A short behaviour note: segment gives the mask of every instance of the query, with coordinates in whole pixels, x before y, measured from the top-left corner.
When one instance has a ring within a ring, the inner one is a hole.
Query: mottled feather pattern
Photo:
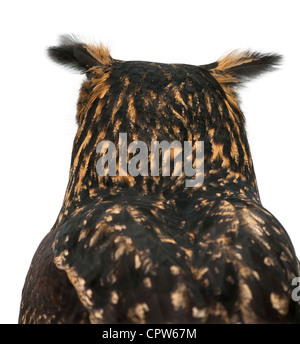
[[[294,323],[300,321],[299,303],[291,299],[291,280],[299,274],[298,261],[292,244],[286,231],[271,213],[262,206],[260,199],[245,128],[245,120],[237,99],[236,88],[242,82],[275,67],[280,61],[279,55],[244,52],[234,52],[212,64],[199,66],[114,60],[105,47],[82,43],[71,36],[63,36],[59,46],[49,48],[49,55],[54,61],[77,70],[86,75],[80,91],[76,119],[78,128],[74,141],[69,180],[62,207],[54,226],[40,245],[34,257],[24,284],[19,322],[24,323],[252,323]],[[117,163],[119,159],[119,133],[127,133],[129,143],[135,140],[144,140],[151,154],[151,141],[204,141],[204,182],[200,187],[185,188],[184,176],[115,176],[99,176],[96,171],[97,155],[96,148],[100,141],[109,140],[116,144]]]

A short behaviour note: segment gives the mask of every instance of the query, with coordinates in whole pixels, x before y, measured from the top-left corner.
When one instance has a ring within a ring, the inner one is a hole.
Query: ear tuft
[[[224,57],[220,59],[216,62],[208,65],[202,66],[202,68],[208,69],[216,78],[220,83],[234,86],[251,79],[257,77],[263,73],[274,70],[276,66],[278,66],[282,60],[282,56],[274,53],[268,54],[264,54],[256,52],[245,51],[243,52],[234,51]]]
[[[101,45],[99,46],[95,46],[83,43],[78,40],[75,36],[69,35],[64,35],[60,37],[60,45],[48,48],[48,55],[53,61],[65,66],[76,70],[84,73],[92,67],[96,66],[101,67],[111,64],[112,59],[111,58],[108,49],[107,49]]]

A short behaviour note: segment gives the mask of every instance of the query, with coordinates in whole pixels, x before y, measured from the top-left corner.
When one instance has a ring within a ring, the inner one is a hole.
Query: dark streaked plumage
[[[55,224],[40,245],[33,259],[24,285],[19,319],[20,323],[276,323],[299,322],[299,302],[292,301],[292,279],[299,275],[299,264],[289,237],[280,223],[261,204],[245,129],[245,121],[237,99],[236,89],[242,82],[273,68],[281,61],[279,55],[244,52],[234,52],[212,64],[199,66],[131,61],[127,62],[113,59],[107,49],[82,43],[69,36],[64,36],[60,46],[49,48],[49,55],[54,61],[87,74],[80,93],[76,118],[78,126],[73,148],[69,181],[62,207]],[[135,140],[145,141],[150,151],[151,141],[204,141],[204,184],[194,188],[185,187],[185,177],[170,176],[99,176],[95,170],[99,155],[95,150],[99,141],[108,140],[114,142],[117,148],[117,163],[119,151],[118,143],[119,133],[127,133],[129,143]]]

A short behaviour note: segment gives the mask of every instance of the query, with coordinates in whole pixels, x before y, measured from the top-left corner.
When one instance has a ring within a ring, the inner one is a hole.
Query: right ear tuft
[[[241,52],[237,51],[233,51],[225,57],[220,59],[214,63],[207,65],[201,66],[204,68],[209,70],[216,78],[222,85],[237,86],[260,75],[265,72],[274,70],[276,66],[278,66],[282,60],[282,56],[277,54],[272,53],[268,54],[264,54],[256,52],[246,51]]]
[[[60,37],[60,43],[58,46],[50,47],[48,49],[48,55],[53,61],[70,68],[74,69],[83,73],[87,72],[90,68],[95,66],[102,67],[111,64],[112,60],[109,53],[108,49],[107,49],[101,45],[96,47],[96,46],[91,45],[80,42],[75,36],[69,35],[64,35]]]

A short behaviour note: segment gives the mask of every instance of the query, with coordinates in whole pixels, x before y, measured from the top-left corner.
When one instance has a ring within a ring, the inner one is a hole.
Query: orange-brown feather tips
[[[112,59],[110,55],[110,52],[108,48],[102,44],[98,45],[87,44],[85,47],[90,54],[102,65],[107,66],[111,65],[112,61]]]

